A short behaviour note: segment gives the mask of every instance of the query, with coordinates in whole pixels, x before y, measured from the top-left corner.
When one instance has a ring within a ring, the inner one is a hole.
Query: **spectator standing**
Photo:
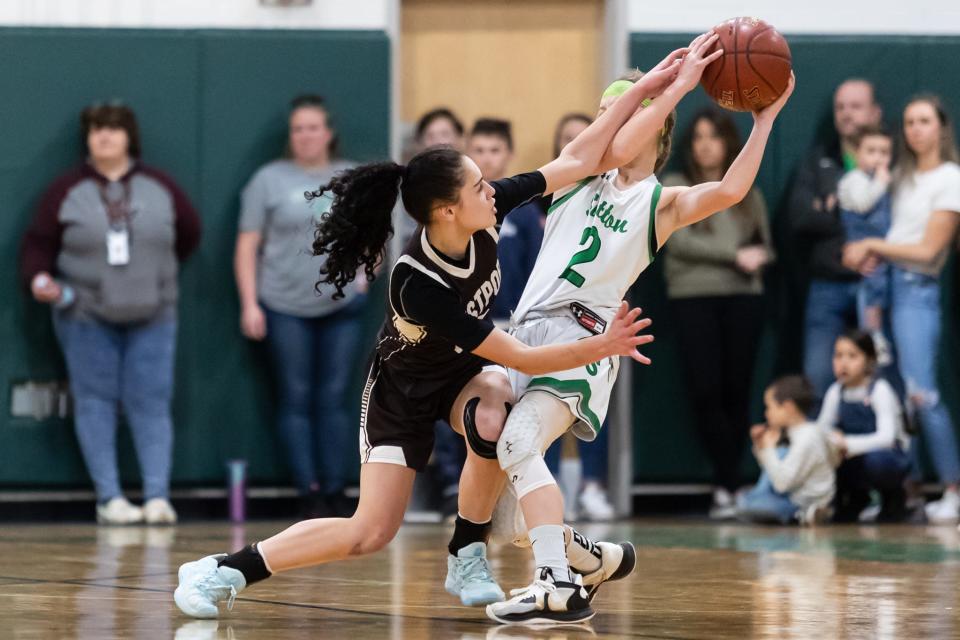
[[[845,246],[844,259],[847,266],[871,273],[879,260],[892,263],[890,313],[900,373],[906,385],[909,402],[917,409],[924,440],[945,491],[941,499],[926,506],[927,519],[935,523],[953,523],[960,519],[960,458],[955,431],[937,380],[937,355],[940,351],[941,317],[941,273],[960,222],[960,164],[953,126],[940,98],[932,93],[914,97],[905,107],[899,157],[893,176],[894,191],[891,227],[885,239],[869,238]]]
[[[872,84],[863,79],[848,79],[835,90],[833,101],[833,119],[838,139],[837,144],[816,148],[801,165],[794,180],[788,204],[788,211],[793,232],[804,253],[804,273],[810,277],[804,316],[804,370],[820,398],[832,381],[831,355],[836,338],[847,329],[856,325],[857,294],[859,274],[843,265],[841,257],[845,236],[838,209],[837,189],[840,178],[855,165],[853,140],[861,126],[880,124],[882,112],[876,101]]]
[[[360,315],[365,302],[365,283],[362,278],[346,287],[344,298],[334,299],[332,286],[314,287],[325,259],[312,257],[313,227],[330,202],[324,199],[309,205],[303,194],[329,181],[336,173],[353,165],[334,158],[336,138],[323,97],[303,94],[292,101],[289,114],[288,155],[260,167],[243,190],[234,265],[241,306],[240,330],[250,340],[265,340],[279,391],[277,426],[301,501],[302,511],[307,517],[348,516],[353,512],[344,494],[348,464],[345,455],[353,445],[356,434],[347,414],[347,390],[354,367],[343,365],[356,362],[361,335]]]
[[[459,118],[449,109],[445,107],[440,107],[429,111],[421,116],[417,123],[416,130],[416,137],[418,152],[435,146],[448,145],[461,152],[465,152],[464,126]]]
[[[21,273],[36,300],[51,305],[54,328],[65,358],[74,404],[74,424],[83,457],[97,494],[97,521],[103,524],[174,523],[177,516],[168,499],[173,441],[171,409],[177,325],[178,265],[194,251],[200,240],[200,221],[189,200],[171,178],[140,161],[141,146],[137,121],[133,109],[118,103],[91,105],[81,113],[81,129],[88,156],[85,162],[56,179],[45,192],[21,245]],[[118,473],[116,439],[119,411],[121,407],[131,430],[143,480],[144,508],[132,505],[123,495]]]
[[[665,256],[665,274],[672,315],[701,442],[712,463],[714,490],[710,516],[719,520],[737,515],[733,496],[740,483],[740,465],[749,429],[750,390],[763,321],[763,269],[774,257],[765,202],[759,190],[754,186],[739,205],[675,232]],[[698,112],[682,143],[683,173],[665,176],[664,186],[688,186],[720,180],[739,153],[741,145],[733,118],[714,107]]]
[[[447,107],[438,107],[423,114],[418,120],[414,129],[413,143],[408,150],[409,154],[405,159],[407,161],[418,153],[433,146],[448,145],[461,152],[465,150],[464,126],[459,118]],[[416,222],[403,211],[402,204],[398,201],[393,213],[394,227],[394,236],[391,243],[392,253],[397,255],[407,243],[417,228]]]
[[[507,120],[492,118],[480,118],[474,124],[467,142],[467,153],[480,169],[484,180],[490,182],[507,177],[514,150],[511,123]]]

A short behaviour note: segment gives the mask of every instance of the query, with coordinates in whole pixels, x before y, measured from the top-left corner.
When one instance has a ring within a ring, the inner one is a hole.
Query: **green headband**
[[[605,98],[613,96],[616,97],[620,97],[632,87],[634,83],[628,80],[617,80],[612,83],[606,88],[601,97]],[[652,99],[646,98],[641,102],[641,106],[645,108],[652,104]]]
[[[629,90],[633,85],[633,83],[627,80],[616,80],[608,86],[602,94],[602,98],[605,98],[613,96],[617,97],[621,96]]]

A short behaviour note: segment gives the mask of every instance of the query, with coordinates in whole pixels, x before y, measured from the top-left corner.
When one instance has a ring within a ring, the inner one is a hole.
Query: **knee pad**
[[[477,428],[476,421],[476,411],[480,401],[480,397],[474,397],[465,404],[463,418],[464,430],[467,442],[470,448],[480,457],[488,459],[497,459],[497,442],[486,440],[481,437]],[[510,410],[510,405],[506,404],[508,415]]]
[[[556,483],[543,459],[542,454],[544,431],[543,414],[536,395],[524,397],[512,410],[497,444],[497,455],[501,468],[505,471],[518,500],[535,489]]]

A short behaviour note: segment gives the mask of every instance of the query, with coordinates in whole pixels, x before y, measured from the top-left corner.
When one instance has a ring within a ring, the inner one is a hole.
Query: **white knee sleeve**
[[[572,424],[573,416],[563,403],[544,393],[533,392],[524,395],[509,415],[497,445],[497,455],[501,468],[505,471],[518,499],[539,488],[556,483],[543,458],[543,449]]]

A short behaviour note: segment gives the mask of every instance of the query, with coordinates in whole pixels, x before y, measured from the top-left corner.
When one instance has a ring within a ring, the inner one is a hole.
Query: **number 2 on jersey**
[[[586,248],[574,254],[571,259],[566,268],[559,277],[567,280],[575,286],[579,288],[584,284],[585,278],[573,268],[575,265],[592,262],[597,256],[601,247],[601,241],[597,227],[588,227],[584,229],[579,245],[589,244]]]

